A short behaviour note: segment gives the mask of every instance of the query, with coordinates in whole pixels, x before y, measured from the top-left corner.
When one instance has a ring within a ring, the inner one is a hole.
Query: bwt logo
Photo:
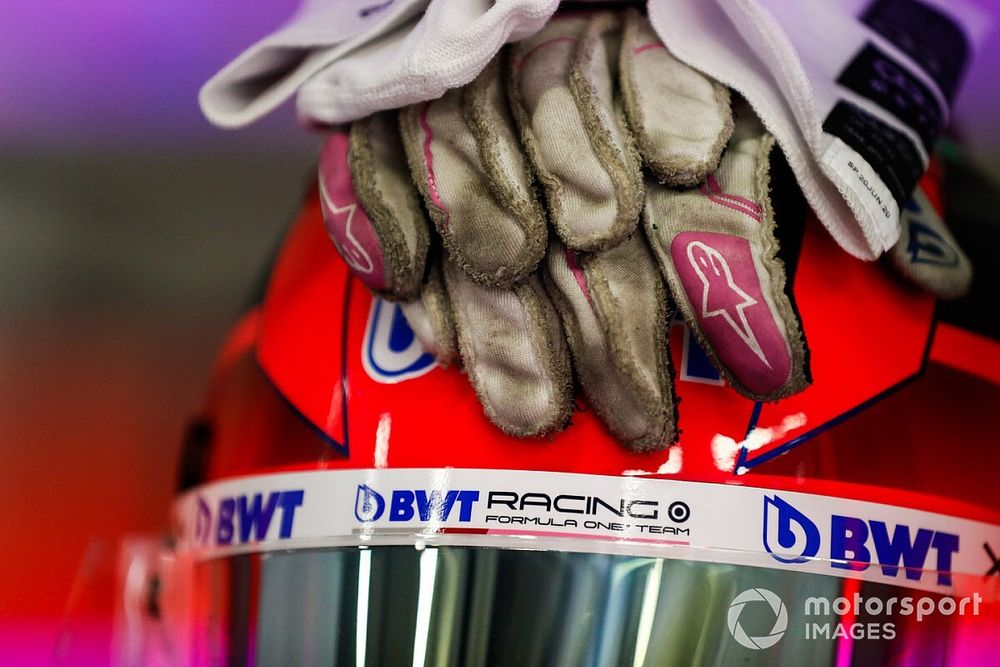
[[[479,490],[451,490],[446,492],[419,490],[393,490],[388,503],[384,496],[367,485],[358,485],[355,504],[355,516],[359,522],[367,523],[379,521],[388,512],[388,522],[405,522],[417,519],[422,522],[448,520],[457,506],[458,522],[470,522],[473,507],[479,500]]]
[[[908,580],[920,582],[932,551],[935,555],[932,569],[937,571],[937,585],[950,586],[952,582],[951,572],[953,555],[959,550],[959,535],[919,527],[915,532],[906,524],[896,524],[891,528],[886,522],[836,514],[831,516],[829,532],[829,558],[833,568],[863,571],[873,564],[880,567],[883,575],[897,578],[902,568]],[[821,549],[821,533],[816,523],[786,501],[776,495],[764,498],[763,543],[768,553],[781,563],[801,563],[816,557]]]
[[[270,536],[282,540],[290,538],[293,530],[296,510],[303,505],[304,490],[275,491],[267,493],[245,494],[219,499],[214,511],[202,497],[197,499],[194,539],[199,544],[213,544],[217,546],[237,545],[266,540]],[[277,526],[276,531],[272,531],[272,526]]]
[[[370,377],[380,383],[393,384],[421,377],[435,368],[436,364],[433,355],[424,350],[408,323],[399,304],[374,298],[372,304],[365,332],[362,354],[363,366]]]

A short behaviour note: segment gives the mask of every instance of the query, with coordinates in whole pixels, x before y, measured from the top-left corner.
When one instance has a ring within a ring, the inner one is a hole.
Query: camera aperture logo
[[[979,616],[983,598],[977,591],[971,596],[958,598],[947,596],[863,596],[855,591],[853,597],[842,596],[834,598],[816,596],[800,599],[801,611],[793,611],[796,623],[802,624],[792,628],[793,633],[804,633],[798,636],[807,640],[872,639],[892,640],[896,638],[896,624],[898,618],[913,616],[918,623],[930,616]],[[740,645],[753,650],[767,649],[777,644],[789,629],[789,615],[786,606],[778,595],[765,588],[750,588],[736,596],[728,608],[727,623],[729,632]],[[744,608],[750,606],[747,617],[755,617],[758,623],[774,618],[771,630],[761,636],[750,636],[741,622]],[[868,622],[848,622],[848,618],[856,619],[864,613]]]
[[[743,646],[750,649],[765,649],[775,645],[783,637],[788,625],[788,615],[786,607],[780,598],[772,591],[761,588],[753,588],[742,592],[733,600],[729,607],[727,619],[729,631],[736,641]],[[775,619],[772,627],[768,634],[759,636],[749,636],[740,623],[741,614],[747,605],[757,608],[758,612],[766,605],[772,610]]]

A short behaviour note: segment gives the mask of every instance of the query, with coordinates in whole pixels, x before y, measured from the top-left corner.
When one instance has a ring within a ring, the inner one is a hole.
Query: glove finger
[[[501,83],[499,59],[495,59],[467,89],[453,89],[437,100],[408,107],[400,113],[400,124],[411,171],[452,260],[461,266],[473,281],[487,286],[508,286],[533,272],[544,254],[547,232],[544,213],[536,198],[526,160],[522,152]]]
[[[610,432],[630,449],[638,451],[660,449],[676,440],[675,404],[668,348],[669,315],[667,294],[655,262],[643,238],[638,234],[613,249],[591,254],[579,254],[566,248],[556,240],[551,241],[547,261],[546,284],[560,314],[571,348],[575,367],[589,401]]]
[[[354,274],[372,291],[390,299],[412,299],[420,292],[429,242],[428,225],[404,163],[400,158],[402,150],[393,113],[382,113],[354,123],[349,134],[338,129],[333,132],[322,148],[319,163],[319,182],[322,207],[327,230],[337,249]]]
[[[485,411],[490,420],[508,434],[523,437],[544,435],[564,427],[570,416],[572,405],[571,369],[568,352],[557,314],[545,293],[537,274],[508,289],[488,288],[475,283],[454,263],[446,260],[444,267],[445,282],[453,310],[462,360]]]
[[[736,111],[734,135],[716,170],[699,190],[678,191],[650,184],[645,211],[645,230],[673,295],[689,327],[727,381],[744,396],[756,400],[775,400],[802,390],[809,384],[805,343],[797,315],[785,289],[786,278],[783,263],[776,257],[775,220],[770,198],[770,153],[775,143],[747,106]]]
[[[521,133],[522,141],[545,192],[550,217],[563,242],[572,249],[589,251],[614,247],[634,231],[641,208],[643,185],[638,154],[615,95],[616,62],[620,46],[620,19],[616,13],[602,12],[582,17],[570,16],[551,21],[540,33],[515,45],[510,70],[510,102]]]
[[[921,187],[917,187],[900,216],[901,230],[900,238],[889,254],[893,265],[905,277],[936,297],[942,299],[954,299],[965,295],[970,289],[972,278],[972,264]]]
[[[644,163],[663,184],[690,187],[703,182],[709,172],[716,169],[723,150],[732,135],[733,125],[729,92],[727,88],[703,75],[675,58],[665,47],[647,18],[633,8],[625,13],[623,40],[620,58],[621,85],[624,108]]]
[[[425,350],[431,353],[442,366],[449,366],[458,359],[458,349],[455,325],[444,284],[440,267],[436,264],[430,267],[418,299],[401,303],[401,308],[408,323]]]

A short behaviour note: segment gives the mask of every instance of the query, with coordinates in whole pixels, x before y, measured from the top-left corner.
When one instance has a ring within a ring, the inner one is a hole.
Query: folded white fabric
[[[212,122],[225,127],[238,127],[256,120],[298,92],[299,111],[307,118],[322,122],[341,122],[356,119],[377,111],[436,98],[446,90],[472,81],[507,41],[517,41],[538,31],[559,6],[556,0],[308,0],[284,27],[249,48],[203,86],[200,96],[201,109]]]
[[[199,100],[204,114],[211,122],[224,127],[240,127],[264,116],[293,95],[305,81],[351,51],[401,26],[412,26],[430,0],[306,0],[302,7],[284,26],[250,47],[205,84],[200,91]]]
[[[401,107],[439,97],[447,90],[469,83],[483,70],[506,42],[520,40],[540,30],[559,6],[558,0],[432,0],[422,18],[410,29],[399,29],[380,36],[346,58],[336,61],[304,84],[299,92],[298,108],[307,118],[330,123],[344,122],[384,109]]]
[[[838,242],[853,255],[871,260],[892,246],[899,237],[899,212],[926,166],[928,150],[946,122],[948,107],[971,52],[985,32],[985,18],[966,2],[951,0],[754,0],[649,0],[649,16],[665,44],[681,60],[740,92],[752,105],[784,151],[810,204]]]

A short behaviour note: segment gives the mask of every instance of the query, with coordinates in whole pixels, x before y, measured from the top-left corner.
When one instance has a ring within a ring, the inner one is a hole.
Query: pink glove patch
[[[702,333],[723,364],[728,367],[736,378],[753,392],[763,394],[777,390],[788,380],[791,368],[791,358],[786,342],[763,295],[749,242],[736,236],[705,232],[685,232],[677,235],[671,245],[672,258]]]
[[[327,232],[353,273],[369,288],[377,291],[384,290],[387,286],[384,257],[381,243],[369,218],[357,199],[354,185],[348,165],[349,135],[339,131],[333,133],[325,143],[320,154],[319,173],[320,198]]]

